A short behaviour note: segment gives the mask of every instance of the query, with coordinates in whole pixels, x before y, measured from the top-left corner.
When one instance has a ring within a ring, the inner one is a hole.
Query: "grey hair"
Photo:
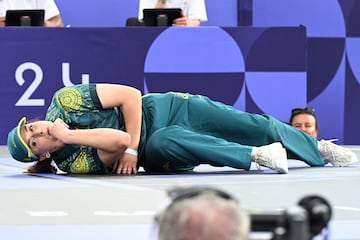
[[[159,216],[158,223],[158,240],[247,240],[249,235],[250,223],[249,217],[246,211],[242,209],[238,203],[234,200],[223,198],[210,191],[207,191],[197,196],[189,198],[187,198],[172,204]]]

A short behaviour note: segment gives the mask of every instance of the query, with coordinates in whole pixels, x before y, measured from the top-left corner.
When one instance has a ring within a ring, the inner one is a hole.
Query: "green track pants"
[[[289,158],[301,160],[311,166],[323,166],[324,162],[320,156],[317,144],[317,139],[267,115],[252,114],[240,111],[230,106],[211,100],[204,96],[192,95],[180,93],[168,93],[166,94],[151,94],[143,96],[143,124],[139,160],[140,165],[148,172],[169,172],[190,171],[200,164],[208,164],[214,166],[227,166],[235,168],[248,170],[250,168],[252,147],[266,145],[280,141],[287,152]]]

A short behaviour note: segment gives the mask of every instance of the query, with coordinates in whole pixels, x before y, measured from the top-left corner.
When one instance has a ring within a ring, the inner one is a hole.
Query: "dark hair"
[[[50,157],[51,158],[47,158],[41,161],[36,161],[36,163],[28,168],[26,172],[27,173],[31,174],[32,173],[51,173],[56,174],[57,170],[57,169],[52,163],[52,158]]]
[[[293,119],[296,116],[300,114],[307,114],[313,116],[315,119],[315,128],[318,129],[318,120],[315,114],[315,109],[310,107],[306,107],[304,108],[293,108],[291,111],[291,116],[289,122],[290,125],[292,125]]]

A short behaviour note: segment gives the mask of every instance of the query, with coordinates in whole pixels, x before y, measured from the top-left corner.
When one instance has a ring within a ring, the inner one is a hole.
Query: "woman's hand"
[[[116,167],[116,173],[119,174],[137,174],[137,156],[130,154],[124,153],[119,161],[117,166]]]
[[[187,16],[182,16],[182,17],[175,19],[173,23],[173,26],[188,26],[188,21],[186,17]]]
[[[130,154],[124,154],[125,150],[129,147],[130,140],[131,138],[129,134],[120,130],[109,128],[80,129],[76,130],[70,130],[68,125],[64,121],[60,119],[56,119],[53,125],[49,130],[49,134],[64,144],[75,144],[82,145],[90,147],[97,149],[98,156],[105,166],[109,166],[115,164],[119,158],[119,156],[126,155]],[[120,159],[122,172],[127,173],[136,173],[136,164],[137,160],[136,156],[129,161],[127,157],[131,158],[127,155],[125,159]]]
[[[174,26],[191,26],[196,27],[200,26],[200,20],[196,19],[192,20],[187,19],[187,18],[183,11],[181,14],[182,15],[181,17],[174,20],[173,25]]]
[[[52,127],[50,128],[49,129],[49,134],[59,140],[63,142],[65,142],[67,132],[69,131],[69,127],[62,119],[58,118],[59,119],[56,119]]]

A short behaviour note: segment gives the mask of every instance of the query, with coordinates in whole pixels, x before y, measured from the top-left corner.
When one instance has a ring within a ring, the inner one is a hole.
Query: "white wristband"
[[[132,154],[130,155],[138,156],[138,151],[134,149],[128,148],[125,150],[125,153]]]

